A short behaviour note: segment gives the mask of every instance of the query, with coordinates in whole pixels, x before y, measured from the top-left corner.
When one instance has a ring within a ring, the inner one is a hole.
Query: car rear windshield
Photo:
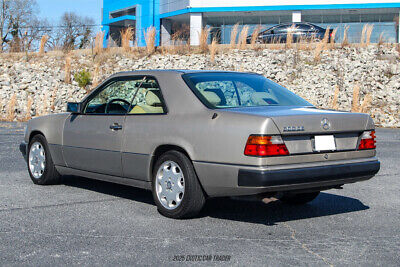
[[[248,107],[271,106],[313,106],[310,103],[283,87],[271,81],[260,75],[241,73],[194,73],[190,74],[184,74],[183,78],[188,85],[203,104],[212,109]]]

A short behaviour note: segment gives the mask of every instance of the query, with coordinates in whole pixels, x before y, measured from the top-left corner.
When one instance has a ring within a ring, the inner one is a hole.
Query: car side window
[[[131,105],[132,100],[140,84],[141,78],[136,80],[121,80],[113,81],[107,85],[94,96],[87,104],[85,108],[85,114],[126,114],[130,111]]]
[[[137,93],[132,103],[132,107],[128,114],[166,114],[166,107],[162,93],[157,81],[152,78],[147,78],[142,84],[141,82],[140,88]]]

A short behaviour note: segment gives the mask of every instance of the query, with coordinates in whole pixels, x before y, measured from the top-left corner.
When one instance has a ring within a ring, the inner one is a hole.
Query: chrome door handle
[[[116,131],[124,129],[123,128],[123,126],[116,123],[110,126],[110,128],[111,130]]]

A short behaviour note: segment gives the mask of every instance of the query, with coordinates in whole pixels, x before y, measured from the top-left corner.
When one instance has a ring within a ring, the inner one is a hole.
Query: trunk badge
[[[329,157],[328,154],[325,154],[324,157],[327,161]]]
[[[326,118],[324,118],[321,122],[321,127],[325,130],[329,130],[331,127],[331,122]]]

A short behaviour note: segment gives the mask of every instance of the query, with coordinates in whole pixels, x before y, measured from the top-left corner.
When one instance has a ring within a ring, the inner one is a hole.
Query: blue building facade
[[[112,39],[118,43],[119,41],[121,30],[122,30],[128,27],[135,27],[135,38],[139,46],[145,46],[145,40],[144,38],[146,30],[150,27],[155,27],[157,32],[160,32],[160,17],[159,19],[160,11],[160,0],[103,0],[103,17],[102,21],[103,29],[105,32],[105,41]],[[158,33],[156,43],[159,43],[160,35]]]
[[[102,25],[106,34],[105,43],[112,41],[119,45],[121,30],[130,26],[135,28],[135,40],[139,46],[145,46],[145,32],[150,27],[155,27],[157,33],[156,38],[156,45],[166,45],[171,44],[174,34],[182,27],[188,30],[188,39],[192,45],[199,45],[199,33],[203,27],[211,27],[211,37],[217,37],[220,43],[229,43],[231,30],[234,24],[250,26],[250,30],[259,26],[266,28],[279,23],[290,22],[310,22],[325,27],[338,28],[337,38],[339,42],[346,26],[350,26],[349,33],[350,41],[359,42],[363,26],[368,23],[375,25],[371,41],[377,41],[382,34],[386,42],[398,42],[400,33],[399,26],[400,1],[390,0],[284,0],[277,1],[269,0],[103,0],[103,16]]]

